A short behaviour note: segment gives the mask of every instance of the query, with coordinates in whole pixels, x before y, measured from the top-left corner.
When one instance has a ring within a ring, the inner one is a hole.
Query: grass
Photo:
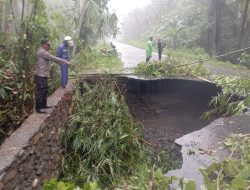
[[[71,60],[72,64],[73,64],[71,73],[69,74],[73,75],[94,74],[114,74],[121,73],[123,67],[122,63],[120,59],[114,56],[109,56],[101,55],[100,50],[104,48],[110,48],[106,45],[104,44],[100,44],[90,50],[86,50],[79,53]]]

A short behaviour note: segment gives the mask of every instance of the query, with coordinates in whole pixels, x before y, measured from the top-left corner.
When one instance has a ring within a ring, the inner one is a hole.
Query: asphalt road
[[[133,46],[118,42],[112,42],[116,47],[116,48],[122,55],[122,61],[124,64],[124,69],[129,71],[129,69],[136,67],[139,63],[144,62],[145,62],[146,58],[146,53],[145,49],[141,49]],[[249,78],[250,74],[249,70],[244,69],[236,68],[225,67],[217,65],[212,65],[206,62],[204,62],[205,67],[206,67],[211,71],[213,75],[219,75],[236,76],[240,76],[245,78]],[[157,53],[153,53],[153,57],[152,57],[151,61],[158,61],[158,55]],[[162,59],[164,59],[164,55],[163,54]]]
[[[122,55],[122,61],[124,64],[124,68],[131,68],[136,67],[139,63],[144,62],[145,62],[146,58],[146,51],[143,49],[137,48],[133,46],[117,42],[112,42],[116,47],[117,51],[119,51]],[[151,61],[156,60],[158,60],[158,55],[157,53],[153,53],[153,57],[152,57]]]

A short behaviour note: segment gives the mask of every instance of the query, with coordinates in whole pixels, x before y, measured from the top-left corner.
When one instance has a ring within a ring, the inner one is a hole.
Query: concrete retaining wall
[[[65,125],[71,104],[72,91],[70,90],[58,89],[53,95],[48,98],[48,104],[56,106],[48,110],[48,114],[40,114],[34,113],[23,123],[21,127],[14,132],[9,138],[7,138],[0,148],[0,190],[36,190],[41,189],[43,182],[58,175],[60,170],[62,155],[62,151],[60,142],[62,129]]]

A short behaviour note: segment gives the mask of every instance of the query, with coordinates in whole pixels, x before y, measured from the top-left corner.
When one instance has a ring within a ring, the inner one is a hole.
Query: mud
[[[196,98],[189,98],[183,97],[179,94],[165,94],[145,95],[141,95],[131,94],[127,96],[128,103],[130,106],[131,110],[135,117],[137,121],[143,124],[144,128],[144,134],[147,141],[151,144],[153,148],[159,151],[162,150],[168,150],[169,148],[173,148],[175,140],[181,137],[186,134],[196,131],[204,127],[210,123],[200,118],[203,113],[208,110],[208,103],[202,99]]]
[[[170,157],[171,161],[179,160],[180,164],[173,168],[179,167],[182,162],[181,146],[178,146],[175,142],[175,140],[185,135],[201,129],[207,126],[210,122],[200,119],[203,113],[209,110],[208,106],[212,96],[214,96],[221,90],[214,85],[215,84],[189,79],[188,80],[182,79],[164,79],[150,80],[134,78],[125,78],[120,79],[125,86],[126,90],[125,97],[132,113],[136,121],[142,124],[144,128],[144,135],[147,143],[150,144],[155,155],[164,150],[170,153]]]

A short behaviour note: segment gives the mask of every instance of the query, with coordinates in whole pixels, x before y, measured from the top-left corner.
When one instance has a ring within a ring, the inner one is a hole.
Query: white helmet
[[[67,41],[69,46],[73,46],[73,41],[71,37],[69,36],[67,36],[63,39],[66,41]]]
[[[69,41],[73,39],[69,36],[65,36],[64,40],[67,41]]]

